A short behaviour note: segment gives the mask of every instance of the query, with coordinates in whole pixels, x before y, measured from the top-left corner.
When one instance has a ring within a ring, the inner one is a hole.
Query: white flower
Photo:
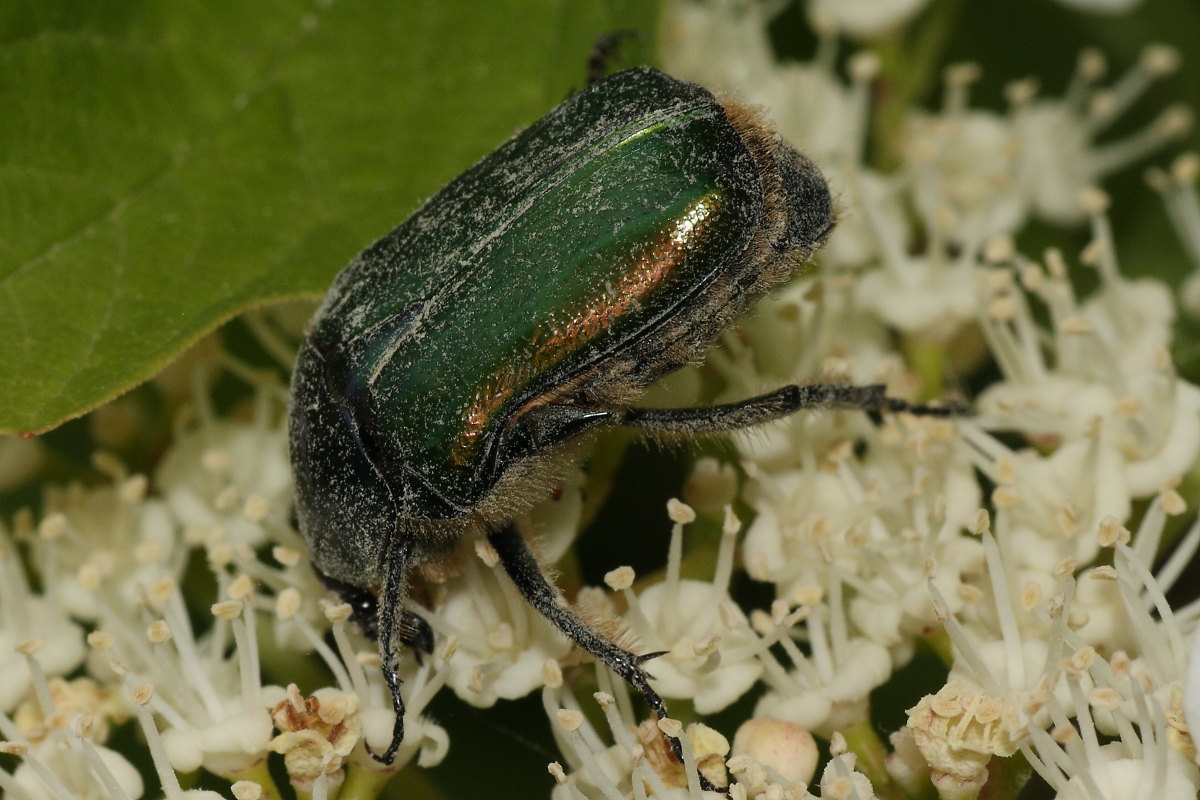
[[[93,622],[102,616],[106,607],[119,614],[132,613],[142,600],[145,587],[160,578],[178,578],[186,563],[187,552],[180,538],[179,526],[161,499],[148,496],[148,481],[145,475],[130,475],[116,459],[98,458],[113,482],[90,488],[78,484],[45,488],[44,514],[38,525],[38,537],[34,557],[47,585],[58,595],[59,601],[77,618]]]
[[[947,220],[940,228],[951,241],[969,252],[975,252],[989,236],[1015,231],[1025,219],[1027,203],[1015,180],[1019,155],[1019,145],[1009,121],[991,112],[967,110],[968,88],[979,76],[979,66],[972,64],[959,64],[946,68],[946,96],[940,114],[913,113],[906,122],[903,140],[905,167],[913,176],[915,201],[924,220]]]
[[[273,751],[284,755],[286,769],[293,785],[299,791],[311,793],[317,780],[323,778],[332,789],[340,785],[344,777],[342,765],[359,742],[361,723],[355,713],[358,708],[358,696],[329,690],[307,697],[302,696],[295,684],[290,684],[287,691],[287,697],[275,706],[272,715],[275,725],[281,732],[269,745]]]
[[[945,599],[933,584],[929,587],[955,648],[955,660],[945,686],[934,695],[928,695],[909,711],[908,727],[916,745],[929,764],[932,778],[943,797],[969,797],[986,782],[988,764],[993,756],[1012,756],[1027,738],[1029,729],[1048,716],[1040,710],[1055,693],[1066,695],[1067,683],[1057,671],[1065,633],[1061,611],[1053,607],[1043,608],[1036,597],[1014,596],[998,543],[987,530],[982,531],[990,595],[979,591],[976,602],[964,608],[965,623],[947,611]],[[1040,617],[1044,628],[1040,636],[1025,635],[1021,628],[1030,629],[1029,617]]]
[[[823,771],[820,782],[821,796],[824,800],[851,800],[874,800],[876,795],[869,779],[856,768],[857,756],[853,753],[840,753],[830,760]]]
[[[773,57],[767,34],[767,24],[773,14],[766,4],[740,2],[736,0],[715,0],[699,3],[688,0],[668,0],[664,5],[660,37],[671,44],[662,51],[663,67],[672,74],[708,85],[727,90],[758,87],[766,81],[777,82],[780,66]]]
[[[573,644],[526,603],[482,538],[410,598],[438,636],[436,655],[398,653],[405,735],[389,767],[371,757],[393,744],[392,696],[380,673],[378,647],[355,632],[349,604],[329,602],[290,523],[291,487],[282,386],[255,381],[251,403],[219,416],[204,389],[163,380],[170,403],[190,392],[196,411],[146,476],[98,454],[101,484],[47,489],[38,516],[23,510],[0,536],[0,733],[1,790],[39,800],[144,795],[136,763],[152,763],[167,800],[217,800],[216,791],[182,791],[177,771],[227,778],[237,800],[282,796],[271,775],[282,765],[298,795],[374,797],[405,765],[434,766],[448,753],[447,732],[424,714],[445,685],[476,706],[540,691],[562,762],[550,765],[555,800],[864,800],[903,793],[967,800],[1024,758],[1063,800],[1196,797],[1200,782],[1191,730],[1200,725],[1199,641],[1200,601],[1172,609],[1166,598],[1200,548],[1200,524],[1169,537],[1200,452],[1200,389],[1180,379],[1171,360],[1175,299],[1165,282],[1123,276],[1098,181],[1185,130],[1187,113],[1173,107],[1139,133],[1113,141],[1107,130],[1179,57],[1153,46],[1127,74],[1102,87],[1103,60],[1088,51],[1063,95],[1039,98],[1032,80],[1011,85],[1007,114],[970,107],[975,65],[951,66],[938,111],[880,105],[905,57],[905,30],[926,5],[922,0],[809,0],[817,51],[807,62],[779,64],[771,49],[779,2],[667,2],[664,62],[672,72],[768,107],[782,135],[822,166],[841,208],[841,225],[815,264],[724,335],[704,364],[656,391],[690,403],[733,402],[785,384],[810,381],[884,383],[893,397],[941,396],[960,373],[979,397],[977,417],[946,420],[846,411],[806,412],[735,438],[736,463],[700,462],[683,491],[694,508],[671,502],[672,542],[661,574],[617,568],[576,599],[586,619],[634,653],[659,653],[645,665],[662,697],[700,714],[751,708],[732,743],[707,725],[638,717],[641,700],[600,662],[579,670]],[[578,469],[548,501],[515,521],[547,565],[569,558],[594,488]],[[869,705],[877,692],[906,690],[896,672],[923,645],[947,661],[942,688],[919,701],[886,752]],[[1015,250],[1029,216],[1091,226],[1080,263],[1095,270],[1099,289],[1082,298],[1056,250],[1037,263]],[[1200,276],[1200,159],[1190,157],[1151,177]],[[309,650],[332,676],[331,685],[307,692],[263,684]],[[126,403],[92,418],[93,440],[122,444],[138,434],[136,408]],[[199,628],[191,579],[200,546],[218,597]],[[26,477],[41,456],[0,446],[0,490]],[[280,364],[289,364],[294,344],[258,315],[245,322]],[[873,50],[841,57],[841,35],[873,40]],[[135,739],[147,749],[137,760],[107,748]],[[598,714],[572,693],[594,679]],[[246,371],[211,341],[207,361]],[[1184,307],[1200,310],[1200,277],[1192,277]],[[1092,8],[1132,6],[1132,0],[1069,0]],[[141,735],[108,736],[134,714]],[[738,503],[754,514],[739,542]],[[765,580],[769,608],[753,606]],[[813,734],[829,742],[824,765]]]
[[[689,698],[700,713],[711,713],[729,706],[752,687],[763,669],[756,657],[760,644],[743,612],[728,595],[728,584],[733,568],[735,538],[741,524],[727,511],[722,542],[712,582],[680,579],[683,526],[696,518],[692,509],[674,499],[667,505],[674,524],[665,579],[635,594],[631,587],[634,575],[630,567],[617,568],[605,577],[610,587],[623,592],[629,609],[624,618],[629,631],[637,636],[642,652],[667,651],[646,665],[656,690],[665,698]]]
[[[808,6],[810,17],[821,26],[827,25],[856,38],[870,39],[887,33],[909,21],[926,5],[928,0],[809,0]]]
[[[517,529],[526,539],[537,542],[539,555],[546,563],[553,564],[559,561],[572,545],[583,524],[584,492],[586,477],[582,469],[575,467],[552,496],[537,504],[516,521]]]
[[[479,707],[491,707],[497,700],[523,697],[541,685],[541,668],[546,659],[564,658],[574,645],[522,598],[508,576],[499,565],[497,554],[485,540],[477,539],[474,556],[468,555],[462,558],[462,575],[445,582],[443,601],[430,612],[421,612],[435,632],[444,637],[454,636],[457,642],[457,654],[449,666],[448,683],[460,699]]]
[[[1180,289],[1179,301],[1184,311],[1194,318],[1200,315],[1200,195],[1195,184],[1200,173],[1200,158],[1194,153],[1187,153],[1176,159],[1168,172],[1156,169],[1148,170],[1147,179],[1150,184],[1161,196],[1170,220],[1185,252],[1191,261],[1193,270]]]
[[[1179,753],[1154,749],[1152,758],[1136,755],[1123,743],[1110,743],[1089,751],[1086,771],[1077,772],[1058,788],[1054,800],[1120,800],[1131,797],[1146,796],[1166,800],[1192,800],[1200,789],[1200,772]]]
[[[1183,706],[1188,733],[1200,731],[1200,626],[1192,632],[1183,685]]]
[[[59,676],[72,672],[82,661],[85,654],[82,628],[70,619],[62,603],[52,596],[47,597],[33,591],[6,528],[0,524],[0,712],[10,712],[30,693],[35,675],[35,666],[48,676]]]
[[[90,634],[89,642],[96,651],[96,668],[103,666],[102,656],[109,659],[108,666],[130,685],[149,684],[155,686],[148,708],[171,723],[164,734],[165,748],[175,769],[187,772],[202,766],[215,774],[233,778],[255,769],[265,759],[273,728],[268,710],[271,692],[264,691],[259,672],[255,613],[244,614],[250,593],[234,592],[243,598],[213,604],[214,630],[204,638],[195,636],[181,595],[174,582],[163,578],[149,589],[149,610],[159,616],[146,629],[114,614],[101,620],[107,631]],[[226,655],[226,647],[232,647],[232,657]]]
[[[857,282],[852,275],[844,273],[795,281],[766,299],[738,329],[722,338],[721,347],[711,350],[705,365],[719,372],[728,384],[718,399],[731,402],[792,382],[810,382],[819,375],[824,380],[870,383],[903,384],[907,377],[901,361],[891,352],[887,329],[859,304],[855,295]],[[826,443],[854,436],[870,427],[860,414],[798,414],[768,428],[751,429],[736,437],[740,450],[759,465],[772,469],[799,463],[797,445],[816,439]]]
[[[825,176],[842,207],[838,217],[838,224],[820,255],[822,263],[838,268],[856,269],[880,261],[888,275],[899,273],[895,278],[909,288],[918,281],[903,276],[907,272],[915,272],[919,269],[907,269],[912,261],[909,248],[914,235],[904,207],[906,188],[899,176],[889,176],[868,168],[852,164],[844,168],[825,168]],[[946,263],[954,260],[941,252],[928,257]],[[930,324],[925,318],[918,323],[901,326],[906,330]],[[878,274],[874,269],[863,274],[864,279]]]
[[[987,765],[993,756],[1007,757],[1016,753],[1026,736],[1025,719],[1021,711],[1006,699],[989,696],[987,692],[966,686],[951,678],[936,694],[925,696],[909,713],[908,730],[921,754],[927,762],[932,779],[944,795],[947,789],[965,790],[981,788],[987,777]]]
[[[115,784],[127,797],[137,800],[144,795],[144,784],[140,773],[122,754],[109,748],[80,740],[76,747],[70,747],[64,737],[54,737],[29,750],[20,753],[22,761],[13,774],[14,783],[23,790],[22,795],[34,800],[60,800],[64,797],[92,797],[97,785],[97,778],[109,785]]]
[[[439,764],[448,752],[449,740],[444,728],[424,716],[427,706],[448,681],[450,664],[459,642],[452,636],[446,639],[432,657],[424,657],[418,666],[415,655],[402,652],[399,667],[405,712],[404,725],[405,735],[390,765],[384,765],[371,755],[385,752],[391,746],[395,719],[390,691],[384,684],[377,646],[374,642],[355,642],[348,627],[352,609],[348,604],[321,601],[322,616],[329,625],[337,652],[329,648],[302,608],[305,603],[302,594],[294,587],[288,587],[276,596],[275,611],[281,628],[292,624],[319,655],[336,679],[337,687],[319,690],[313,694],[318,703],[333,699],[336,714],[350,714],[350,724],[361,727],[358,747],[343,747],[336,759],[349,761],[349,778],[356,772],[370,775],[364,779],[379,784],[414,760],[419,766],[428,767]],[[317,774],[312,772],[311,763],[302,759],[296,766],[308,775],[299,779],[306,784],[326,776],[335,783],[341,779],[330,762]],[[313,752],[305,742],[309,734],[280,743],[285,748],[298,747]],[[296,700],[293,692],[287,699],[296,708]],[[310,730],[312,724],[299,724],[299,729]],[[279,714],[281,704],[275,703],[274,714]],[[321,752],[322,758],[330,757],[331,750]]]
[[[1093,49],[1081,53],[1075,75],[1061,99],[1036,98],[1036,84],[1024,81],[1010,86],[1011,116],[1019,151],[1018,184],[1039,217],[1061,224],[1081,222],[1086,215],[1079,201],[1080,193],[1112,173],[1141,159],[1190,129],[1191,113],[1181,106],[1169,107],[1158,119],[1135,134],[1097,146],[1094,140],[1137,100],[1151,82],[1176,70],[1180,56],[1168,46],[1154,45],[1146,48],[1135,66],[1110,87],[1099,89],[1094,86],[1106,70],[1103,57]]]
[[[1153,676],[1159,686],[1182,679],[1184,661],[1181,626],[1195,625],[1193,607],[1183,608],[1175,617],[1164,597],[1200,544],[1200,529],[1194,525],[1156,575],[1145,567],[1157,558],[1168,516],[1177,516],[1184,511],[1183,500],[1172,490],[1158,495],[1147,508],[1134,536],[1114,517],[1105,518],[1099,525],[1097,541],[1101,547],[1115,547],[1114,567],[1102,566],[1082,574],[1072,602],[1073,630],[1080,643],[1094,646],[1108,655],[1119,650],[1152,659]],[[1151,618],[1151,608],[1158,608],[1162,621]]]
[[[270,386],[261,386],[256,396],[250,421],[246,422],[218,418],[205,397],[197,397],[199,422],[191,429],[179,435],[157,470],[155,480],[172,512],[183,525],[236,542],[260,545],[288,527],[287,520],[291,509],[292,485],[287,443],[286,420],[279,403],[274,401]]]
[[[562,683],[562,675],[556,663],[548,662],[543,672],[546,684],[543,694],[543,703],[559,748],[568,764],[567,770],[558,761],[547,765],[557,784],[551,796],[556,800],[618,800],[630,796],[685,800],[716,800],[724,795],[700,791],[702,773],[714,787],[729,784],[724,759],[729,751],[729,743],[720,733],[702,724],[694,724],[684,728],[678,721],[670,719],[647,720],[637,725],[628,712],[628,704],[603,691],[593,694],[603,713],[614,743],[610,746],[581,711],[577,700]],[[678,762],[666,736],[678,739],[684,762]],[[624,696],[624,685],[618,691]]]
[[[796,724],[769,717],[755,716],[743,723],[735,735],[731,751],[734,757],[743,756],[769,769],[789,783],[807,784],[814,776],[818,760],[817,744],[811,734],[804,728]]]
[[[1105,517],[1125,519],[1131,508],[1130,494],[1122,471],[1123,463],[1116,451],[1097,438],[1073,442],[1043,457],[1030,448],[1015,454],[993,437],[966,423],[963,427],[971,456],[979,470],[998,484],[991,498],[996,510],[994,525],[1005,546],[1007,561],[1014,569],[1028,568],[1044,574],[1065,557],[1087,564],[1096,554],[1100,546],[1092,533]]]
[[[789,614],[786,603],[777,600],[771,616],[763,614],[759,626],[767,644],[779,643],[793,666],[790,670],[765,646],[760,655],[765,667],[764,682],[771,688],[756,704],[755,716],[770,716],[794,723],[828,739],[837,730],[851,727],[869,718],[869,693],[888,680],[893,670],[892,658],[887,648],[862,636],[851,636],[841,601],[842,585],[835,579],[830,581],[831,596],[828,603],[815,604],[819,591],[809,590],[811,604]],[[804,654],[794,639],[803,636],[812,654]]]
[[[1113,585],[1117,597],[1090,606],[1079,602],[1082,592],[1077,593],[1068,610],[1076,622],[1068,638],[1074,646],[1092,642],[1099,652],[1109,655],[1113,674],[1103,673],[1100,677],[1118,693],[1102,704],[1093,702],[1096,725],[1106,733],[1117,734],[1121,728],[1119,716],[1137,717],[1140,693],[1146,692],[1169,717],[1177,711],[1182,712],[1182,688],[1187,678],[1187,633],[1195,624],[1194,611],[1186,607],[1173,611],[1165,596],[1200,547],[1200,525],[1194,524],[1169,557],[1155,573],[1149,569],[1159,551],[1168,514],[1176,515],[1184,511],[1181,498],[1173,492],[1164,492],[1151,503],[1134,535],[1113,521],[1101,527],[1100,538],[1105,546],[1114,548],[1112,567],[1095,567],[1080,585],[1089,583]],[[1094,626],[1094,617],[1108,615],[1117,634],[1103,639],[1104,625]]]
[[[895,420],[876,430],[863,429],[861,454],[856,455],[846,440],[821,451],[818,436],[798,437],[791,455],[802,462],[798,468],[753,471],[746,498],[758,512],[743,542],[743,559],[752,577],[777,583],[777,596],[795,604],[815,589],[826,587],[835,574],[850,588],[848,614],[860,633],[892,650],[898,664],[906,660],[912,641],[936,624],[925,583],[931,568],[952,603],[958,602],[958,584],[981,568],[980,545],[961,531],[973,518],[982,496],[964,451],[957,444],[953,427],[943,422]],[[821,424],[810,414],[807,426]]]
[[[944,342],[951,340],[974,315],[974,251],[968,247],[952,258],[935,245],[931,253],[921,256],[912,256],[900,251],[884,251],[883,268],[867,272],[856,285],[855,293],[859,304],[882,322],[904,333],[922,339]]]
[[[125,722],[129,718],[128,710],[116,695],[114,689],[88,678],[77,678],[69,681],[60,677],[53,677],[46,680],[46,693],[36,689],[13,713],[13,723],[25,741],[38,744],[56,732],[70,726],[81,714],[87,717],[86,729],[75,732],[97,744],[106,744],[113,727]],[[50,709],[43,711],[43,701],[48,698]]]
[[[886,770],[889,777],[911,796],[918,796],[924,791],[930,779],[930,770],[929,765],[917,745],[911,729],[906,726],[890,734],[889,739],[892,749],[886,760]]]
[[[1092,219],[1094,239],[1084,256],[1102,276],[1101,290],[1084,304],[1078,303],[1067,277],[1066,264],[1057,252],[1047,252],[1048,272],[1018,255],[1011,256],[1026,291],[1042,299],[1049,312],[1051,329],[1044,332],[1034,320],[1027,295],[1006,271],[989,272],[980,282],[983,290],[981,326],[1006,379],[986,389],[977,403],[990,416],[989,425],[1019,429],[1036,441],[1053,443],[1097,436],[1095,448],[1113,448],[1120,456],[1125,491],[1135,497],[1154,493],[1168,479],[1185,471],[1200,452],[1200,398],[1197,388],[1177,378],[1168,351],[1173,315],[1169,296],[1163,286],[1147,278],[1135,283],[1121,277],[1105,212],[1107,197],[1092,191],[1086,200]],[[1043,343],[1048,343],[1052,361],[1043,354]],[[1097,491],[1097,497],[1114,490],[1108,488]]]
[[[1084,667],[1098,686],[1087,697],[1077,684],[1072,684],[1071,702],[1066,707],[1052,700],[1050,705],[1056,725],[1049,734],[1039,728],[1031,730],[1032,744],[1022,747],[1027,760],[1056,792],[1056,800],[1118,800],[1125,797],[1140,796],[1178,800],[1195,798],[1200,787],[1200,771],[1190,759],[1174,749],[1175,740],[1170,733],[1174,711],[1170,712],[1152,698],[1142,696],[1138,682],[1118,675],[1115,681],[1105,676],[1113,675],[1108,663],[1094,658]],[[1101,745],[1093,719],[1093,707],[1108,709],[1114,707],[1111,698],[1119,698],[1122,693],[1139,696],[1131,718],[1116,712],[1122,719],[1120,739]],[[1074,716],[1074,726],[1067,720]]]
[[[827,26],[821,30],[821,46],[812,63],[776,62],[767,35],[767,26],[779,6],[723,0],[699,4],[688,0],[671,0],[664,8],[663,38],[673,44],[663,52],[663,67],[673,74],[715,89],[731,92],[741,101],[769,109],[771,119],[785,138],[802,146],[805,151],[823,163],[835,154],[852,153],[856,161],[865,135],[865,114],[870,75],[864,74],[854,90],[845,86],[836,73],[837,49],[836,34]]]
[[[37,706],[36,710],[22,708],[16,723],[0,709],[0,733],[7,741],[0,743],[0,752],[21,757],[22,761],[11,777],[13,783],[38,800],[74,796],[86,796],[97,780],[133,798],[139,798],[144,790],[140,774],[123,755],[104,746],[102,742],[109,732],[109,721],[119,717],[108,698],[87,690],[82,684],[70,685],[63,681],[49,681],[42,662],[43,653],[40,640],[30,639],[17,646],[28,673],[27,684]],[[98,721],[93,713],[104,715]],[[0,777],[8,779],[7,773],[0,773]]]

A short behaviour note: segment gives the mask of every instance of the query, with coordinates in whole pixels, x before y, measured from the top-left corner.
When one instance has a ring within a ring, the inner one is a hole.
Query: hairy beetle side
[[[363,252],[337,277],[300,350],[293,379],[290,430],[298,519],[316,569],[366,616],[376,597],[375,633],[397,716],[393,740],[381,759],[390,762],[403,735],[403,707],[396,676],[397,652],[404,641],[429,641],[418,620],[403,610],[409,570],[442,558],[469,532],[486,535],[523,596],[566,634],[636,687],[660,716],[666,711],[641,665],[649,656],[631,654],[588,626],[558,596],[510,521],[553,489],[585,433],[614,424],[667,433],[729,430],[777,418],[803,407],[916,408],[885,397],[881,387],[791,386],[739,403],[710,408],[655,410],[630,405],[654,379],[700,357],[707,344],[771,287],[788,277],[825,240],[835,221],[829,191],[818,169],[785,142],[751,110],[647,67],[612,75],[573,96],[449,184],[408,220]]]

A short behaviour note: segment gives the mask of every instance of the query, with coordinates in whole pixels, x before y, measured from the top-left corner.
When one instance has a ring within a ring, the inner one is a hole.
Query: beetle
[[[402,739],[404,709],[396,670],[402,645],[432,646],[427,626],[404,607],[411,570],[446,558],[467,535],[485,535],[522,596],[567,636],[635,687],[661,718],[667,713],[642,664],[657,654],[633,654],[593,628],[563,602],[511,521],[553,491],[591,432],[617,425],[660,434],[691,434],[744,428],[814,407],[945,413],[885,396],[883,386],[790,385],[746,401],[704,408],[650,409],[632,405],[649,384],[678,367],[698,360],[707,346],[771,287],[785,280],[826,240],[836,221],[830,192],[818,168],[788,144],[752,109],[645,66],[600,79],[503,144],[428,200],[413,216],[362,252],[339,274],[311,323],[298,355],[291,387],[289,426],[298,523],[318,574],[353,606],[368,633],[375,636],[396,716],[391,744],[375,758],[390,764]]]

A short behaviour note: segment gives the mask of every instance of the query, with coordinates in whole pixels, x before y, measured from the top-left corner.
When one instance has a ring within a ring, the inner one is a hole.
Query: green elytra
[[[413,509],[413,516],[439,518],[469,510],[490,487],[490,445],[502,421],[536,395],[563,382],[670,315],[708,285],[716,271],[743,249],[761,203],[748,152],[710,93],[647,70],[633,70],[604,81],[605,92],[583,92],[506,144],[432,199],[409,220],[355,260],[336,281],[311,333],[335,365],[326,371],[373,447],[375,459],[412,468],[446,501],[447,509]],[[699,206],[708,210],[702,235],[693,233],[662,274],[639,282],[644,290],[635,298],[610,297],[646,271],[646,251],[676,233],[680,222]],[[597,307],[607,312],[597,327]]]

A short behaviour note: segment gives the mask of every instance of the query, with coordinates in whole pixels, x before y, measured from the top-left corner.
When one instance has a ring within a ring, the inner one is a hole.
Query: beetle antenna
[[[405,644],[404,637],[405,629],[402,622],[405,579],[412,548],[409,537],[401,535],[398,529],[392,536],[392,546],[386,549],[386,576],[378,607],[377,633],[382,674],[391,696],[393,709],[395,715],[391,740],[386,750],[381,754],[376,754],[364,740],[364,745],[371,757],[386,765],[392,764],[404,737],[405,706],[400,691],[400,680],[398,676],[399,650]]]

